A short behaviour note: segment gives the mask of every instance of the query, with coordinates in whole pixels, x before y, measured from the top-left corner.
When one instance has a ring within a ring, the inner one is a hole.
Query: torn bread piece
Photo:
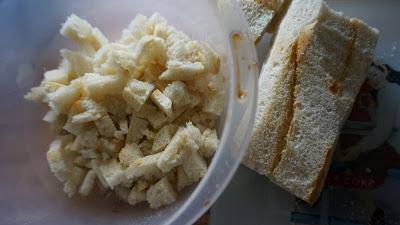
[[[95,54],[93,58],[93,72],[103,75],[117,75],[130,76],[130,74],[136,71],[137,67],[134,54],[133,55],[133,50],[131,46],[127,46],[116,43],[110,43],[100,48]]]
[[[192,152],[196,152],[199,148],[201,140],[201,131],[190,122],[186,124],[186,127],[182,128],[182,127],[178,129],[168,145],[167,145],[165,149],[161,154],[158,160],[157,165],[163,172],[167,172],[177,166],[181,165],[184,161],[190,154]]]
[[[118,185],[124,180],[125,176],[123,168],[121,166],[116,159],[113,159],[108,161],[102,162],[99,165],[99,170],[101,174],[104,178],[108,186],[112,189]]]
[[[162,80],[175,81],[173,80],[188,81],[193,80],[200,74],[204,72],[204,67],[202,63],[198,62],[193,63],[191,62],[169,61],[167,63],[167,70],[160,75],[159,79]]]
[[[154,88],[153,84],[147,82],[143,82],[135,79],[131,79],[127,84],[123,91],[123,96],[126,102],[138,112],[149,97],[152,92]]]
[[[94,128],[89,129],[87,130],[84,128],[82,128],[86,130],[80,130],[76,132],[79,132],[75,140],[79,145],[85,148],[95,149],[99,147],[100,143],[99,135],[98,131]]]
[[[79,194],[83,196],[87,196],[89,194],[93,187],[95,182],[96,176],[96,172],[94,170],[90,170],[86,175],[81,185],[79,190]]]
[[[158,168],[157,163],[161,154],[162,153],[158,153],[156,154],[147,156],[134,160],[125,171],[126,177],[129,179],[134,179],[139,177],[144,176],[148,178],[154,177],[159,178],[162,176],[162,171]]]
[[[60,69],[55,69],[47,71],[44,74],[44,81],[47,82],[53,82],[62,84],[67,85],[69,82],[68,71],[58,68]]]
[[[57,90],[53,92],[48,94],[49,104],[50,107],[58,112],[64,113],[68,112],[68,111],[73,104],[81,97],[82,93],[82,86],[81,82],[77,81],[75,82],[71,82],[69,85],[58,88]]]
[[[278,16],[277,14],[283,10],[281,9],[285,6],[285,2],[287,2],[290,0],[238,0],[241,8],[249,24],[251,33],[252,33],[254,42],[258,42],[266,31],[273,20],[273,18]]]
[[[214,154],[218,147],[219,141],[217,136],[217,132],[215,129],[211,129],[207,128],[202,133],[201,139],[202,138],[201,144],[199,149],[199,153],[204,157],[209,158]]]
[[[133,75],[135,78],[141,75],[139,72],[141,72],[151,63],[158,63],[162,65],[166,64],[167,58],[167,48],[163,39],[152,35],[148,35],[141,38],[136,44],[133,52],[135,59],[135,64],[139,67],[136,69],[140,71],[135,71]]]
[[[47,152],[47,161],[51,171],[56,177],[59,181],[63,182],[67,180],[71,171],[71,166],[72,166],[69,159],[68,160],[68,155],[66,155],[64,150],[62,140],[58,139],[53,141],[50,145],[49,149]]]
[[[98,148],[102,153],[106,153],[111,156],[116,158],[123,147],[124,145],[124,141],[116,138],[110,138],[102,136],[100,139],[100,145]]]
[[[73,166],[70,172],[70,176],[69,176],[64,184],[63,189],[64,192],[67,193],[68,197],[71,197],[75,195],[75,193],[79,191],[79,188],[82,183],[83,179],[84,180],[86,172],[86,170],[81,168],[77,166]]]
[[[190,179],[186,173],[185,172],[182,165],[177,167],[177,190],[180,191],[186,187],[194,183],[194,181]]]
[[[106,109],[106,111],[112,115],[119,117],[121,119],[125,119],[128,114],[127,110],[128,106],[127,102],[124,99],[122,95],[105,95],[107,96],[103,96],[103,97],[99,103]]]
[[[93,72],[93,58],[85,52],[83,51],[73,51],[66,49],[61,49],[60,52],[62,56],[66,63],[68,63],[68,78],[69,80],[73,80],[84,75],[85,73],[89,73]]]
[[[146,139],[144,140],[138,145],[140,149],[140,150],[143,154],[147,156],[153,154],[152,150],[153,140]]]
[[[209,113],[216,116],[220,116],[222,114],[224,105],[224,94],[221,92],[211,92],[210,91],[209,96],[205,102],[204,103],[202,109],[203,112]]]
[[[90,99],[83,99],[76,102],[75,101],[75,105],[77,102],[78,104],[77,108],[80,110],[85,110],[85,111],[78,114],[75,114],[72,118],[71,123],[76,124],[88,123],[89,122],[95,121],[106,115],[106,109],[101,105]]]
[[[132,44],[137,42],[144,36],[149,35],[152,33],[152,29],[149,22],[147,17],[144,16],[139,14],[134,18],[128,26],[128,28],[124,29],[122,32],[122,36],[120,41],[118,42],[125,44]]]
[[[183,108],[191,104],[191,95],[188,90],[187,86],[184,82],[180,81],[174,81],[171,83],[164,89],[163,94],[172,100],[173,106],[175,110]]]
[[[158,208],[162,206],[170,204],[176,200],[176,193],[172,186],[166,177],[165,177],[153,185],[147,190],[146,195],[147,200],[151,208]]]
[[[121,76],[111,75],[102,75],[94,73],[86,73],[82,78],[82,82],[84,90],[88,97],[101,100],[105,95],[111,95],[119,93],[123,90],[124,87],[126,82],[125,78]]]
[[[140,118],[132,114],[129,126],[129,128],[126,139],[127,143],[139,143],[140,139],[144,136],[143,131],[146,130],[149,123],[148,121]]]
[[[142,152],[140,150],[139,146],[136,144],[126,144],[124,148],[123,147],[119,153],[119,160],[122,166],[128,167],[131,164],[136,160],[142,158],[143,156]]]
[[[262,174],[269,176],[271,180],[298,197],[310,203],[314,203],[318,198],[323,186],[326,175],[331,159],[332,153],[342,126],[347,117],[372,60],[373,52],[377,39],[377,31],[356,19],[350,19],[329,9],[325,2],[319,0],[307,1],[294,0],[281,24],[272,49],[270,57],[262,70],[259,85],[259,96],[256,120],[251,143],[244,161],[244,164]]]
[[[155,106],[147,104],[145,104],[137,114],[137,117],[148,120],[152,127],[156,129],[160,129],[164,124],[168,122],[168,119],[163,112],[159,111]]]
[[[42,120],[50,124],[51,131],[57,134],[61,132],[65,123],[66,123],[68,118],[67,117],[66,115],[58,113],[57,111],[50,109],[43,118]]]
[[[198,152],[191,152],[187,159],[183,162],[182,166],[185,173],[188,179],[194,182],[196,182],[206,174],[207,170],[207,165],[205,160],[200,156]]]
[[[156,104],[169,118],[173,117],[172,101],[159,90],[157,88],[156,91],[155,89],[151,95],[151,98],[155,105]]]
[[[100,170],[99,163],[100,165],[99,160],[95,159],[94,159],[90,161],[90,169],[91,167],[96,174],[96,178],[97,177],[99,181],[100,187],[106,190],[110,188],[109,187],[108,183]]]
[[[157,153],[163,150],[171,141],[171,140],[178,128],[177,126],[173,124],[169,124],[161,128],[158,132],[155,137],[154,142],[152,146],[152,151],[153,153]]]
[[[60,32],[63,36],[67,37],[73,41],[82,48],[89,52],[94,52],[104,45],[108,43],[107,38],[101,33],[99,29],[93,27],[85,20],[80,18],[73,14],[68,17],[66,22],[63,25]]]
[[[94,122],[100,134],[106,137],[114,137],[114,134],[116,130],[116,128],[112,120],[108,114],[106,114]]]
[[[131,205],[135,205],[141,202],[146,201],[146,191],[140,187],[140,183],[137,182],[135,186],[132,188],[127,197],[127,202]]]
[[[144,136],[146,137],[144,138],[150,141],[153,141],[156,135],[156,133],[154,133],[151,129],[147,129],[143,131]]]

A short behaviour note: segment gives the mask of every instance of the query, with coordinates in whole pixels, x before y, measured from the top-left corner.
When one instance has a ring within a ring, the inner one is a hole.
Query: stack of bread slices
[[[248,167],[267,177],[275,183],[308,203],[314,203],[320,195],[340,131],[350,111],[361,86],[368,72],[368,68],[372,61],[374,49],[378,38],[378,31],[355,18],[349,18],[330,9],[323,0],[308,0],[276,1],[239,0],[252,29],[254,40],[258,40],[264,32],[269,30],[273,31],[273,42],[268,56],[262,67],[260,75],[256,119],[251,142],[243,162]],[[258,5],[261,9],[251,12],[245,11],[250,6]],[[268,29],[272,22],[276,29]],[[268,12],[268,16],[261,16],[264,11]]]

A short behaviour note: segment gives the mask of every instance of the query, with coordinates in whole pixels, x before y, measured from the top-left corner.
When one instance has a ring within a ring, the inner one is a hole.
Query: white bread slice
[[[296,83],[294,93],[293,115],[286,139],[286,143],[281,155],[281,160],[274,170],[273,175],[274,181],[296,195],[311,203],[315,202],[318,198],[324,183],[336,142],[340,133],[341,128],[349,113],[372,60],[374,47],[377,39],[377,32],[356,19],[345,18],[332,12],[327,12],[315,24],[305,27],[298,39],[297,52],[297,65],[295,79]]]
[[[268,30],[274,30],[269,27],[273,24],[274,18],[279,16],[280,12],[284,11],[286,1],[287,3],[290,0],[239,0],[239,4],[243,12],[245,17],[249,24],[251,33],[253,35],[253,39],[256,43],[261,39],[262,35]]]
[[[294,0],[290,6],[286,15],[279,26],[283,28],[278,30],[275,39],[276,40],[271,50],[270,55],[266,62],[261,69],[258,87],[259,87],[256,116],[253,131],[253,136],[249,147],[243,162],[247,166],[261,174],[270,175],[274,167],[279,161],[280,151],[282,144],[288,125],[287,117],[289,117],[291,105],[290,97],[292,93],[290,80],[293,73],[291,55],[291,48],[299,33],[302,27],[316,21],[323,5],[322,0],[314,0],[306,1]]]
[[[287,13],[280,27],[269,59],[264,69],[260,81],[259,106],[256,125],[249,154],[245,161],[246,165],[271,178],[271,180],[298,197],[310,203],[314,203],[321,192],[334,147],[342,125],[346,119],[371,62],[377,38],[377,31],[367,26],[356,19],[349,19],[329,9],[323,1],[300,1],[294,0]],[[282,42],[288,41],[287,36],[288,31],[293,35],[284,52],[279,54],[278,50],[282,49]],[[308,19],[311,23],[296,24],[299,18],[295,16],[313,16]],[[272,87],[270,92],[262,92],[268,87]],[[301,14],[306,10],[310,10],[309,14]],[[285,63],[277,63],[277,59]],[[256,156],[264,156],[260,160]],[[312,2],[314,5],[306,5]]]

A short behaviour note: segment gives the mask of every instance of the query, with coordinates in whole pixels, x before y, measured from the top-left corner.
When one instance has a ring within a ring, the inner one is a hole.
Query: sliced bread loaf
[[[340,130],[350,111],[360,87],[366,76],[372,59],[374,47],[377,39],[377,32],[356,19],[348,19],[325,8],[327,12],[315,23],[304,28],[297,41],[296,65],[294,79],[295,86],[294,88],[293,113],[288,131],[285,138],[285,145],[281,153],[280,161],[276,166],[272,175],[274,181],[294,194],[311,203],[316,202],[322,188]]]
[[[283,140],[286,135],[290,121],[292,106],[294,85],[293,81],[294,69],[296,61],[293,55],[294,45],[300,32],[303,27],[316,21],[322,9],[323,5],[323,0],[311,0],[305,1],[297,0],[293,0],[287,12],[280,25],[280,27],[275,36],[275,41],[272,47],[269,57],[261,69],[258,88],[259,89],[255,122],[253,130],[253,136],[248,150],[243,162],[245,165],[263,175],[270,175],[280,159],[280,153],[283,146]]]
[[[257,115],[252,142],[244,162],[248,166],[262,174],[269,176],[271,180],[297,196],[310,203],[315,202],[320,194],[335,145],[341,128],[350,110],[372,60],[373,52],[377,38],[377,31],[369,27],[357,19],[349,19],[329,9],[323,1],[313,0],[304,1],[294,0],[291,5],[279,28],[269,59],[263,68],[259,83],[259,95]]]

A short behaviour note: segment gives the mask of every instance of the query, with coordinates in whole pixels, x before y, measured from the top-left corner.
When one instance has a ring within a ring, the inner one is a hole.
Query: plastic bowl
[[[0,61],[2,114],[0,134],[1,149],[0,154],[0,224],[56,224],[60,225],[89,224],[190,224],[200,217],[215,201],[227,185],[237,168],[248,143],[255,112],[256,84],[258,69],[256,54],[253,43],[249,41],[247,25],[242,17],[236,4],[228,0],[220,1],[161,0],[133,1],[129,0],[111,1],[4,1],[0,2],[0,23],[2,27]],[[179,194],[177,202],[169,206],[156,210],[150,210],[146,204],[133,207],[118,203],[115,199],[102,196],[96,191],[85,198],[77,196],[69,198],[62,192],[62,185],[49,171],[45,157],[52,136],[47,125],[41,120],[47,107],[24,101],[23,96],[33,85],[38,84],[45,70],[55,68],[60,59],[59,48],[73,47],[71,43],[59,34],[60,25],[72,12],[86,19],[93,25],[98,27],[112,40],[118,39],[121,32],[138,13],[148,16],[157,11],[167,19],[168,23],[190,35],[194,39],[207,42],[221,55],[221,70],[226,79],[226,108],[219,125],[220,146],[212,160],[207,174],[200,183]]]

